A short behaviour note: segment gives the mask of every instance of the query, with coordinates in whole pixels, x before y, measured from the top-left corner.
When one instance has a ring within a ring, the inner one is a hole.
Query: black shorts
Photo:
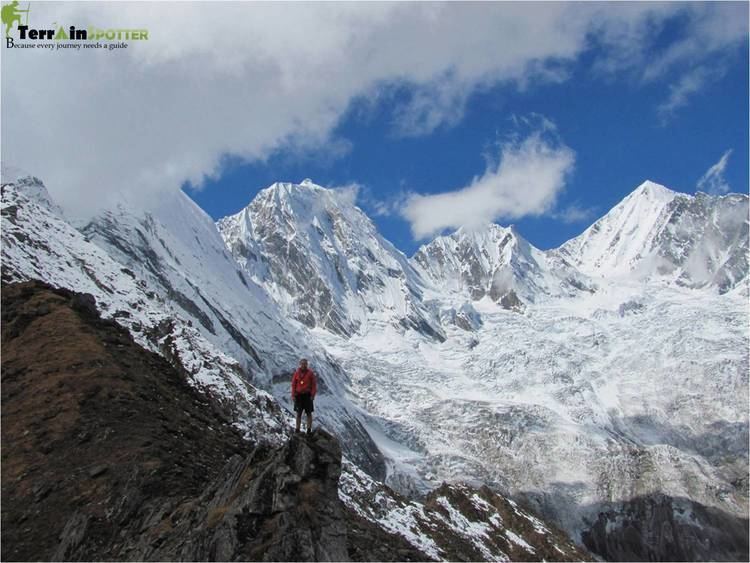
[[[295,412],[302,412],[303,410],[308,414],[314,412],[314,402],[310,393],[302,393],[295,396],[294,408]]]

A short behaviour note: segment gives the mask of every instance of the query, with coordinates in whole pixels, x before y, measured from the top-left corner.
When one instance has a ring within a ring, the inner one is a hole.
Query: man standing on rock
[[[296,432],[300,432],[302,410],[307,413],[307,433],[310,434],[312,427],[312,414],[314,410],[314,400],[317,390],[316,374],[308,368],[308,360],[303,358],[299,363],[299,367],[295,372],[292,378],[291,387],[291,394],[296,414]]]

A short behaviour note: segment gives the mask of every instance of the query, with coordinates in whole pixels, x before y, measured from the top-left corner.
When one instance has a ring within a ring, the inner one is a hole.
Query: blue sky
[[[497,217],[497,223],[515,223],[523,235],[539,248],[551,248],[578,234],[647,178],[681,192],[695,193],[699,178],[727,152],[731,151],[723,176],[733,192],[748,192],[748,49],[745,41],[707,63],[723,64],[723,70],[709,80],[681,106],[668,113],[661,110],[669,84],[679,79],[681,68],[647,84],[630,71],[605,76],[593,68],[598,53],[595,45],[566,68],[567,77],[560,82],[542,82],[519,88],[517,84],[497,84],[469,96],[462,117],[456,123],[442,125],[426,135],[406,136],[394,126],[401,97],[409,97],[408,91],[385,94],[376,102],[355,100],[336,126],[330,154],[324,146],[309,154],[295,150],[278,150],[265,161],[248,164],[229,162],[220,177],[189,193],[214,219],[236,212],[247,204],[257,191],[276,181],[300,181],[307,176],[323,186],[361,185],[358,203],[374,220],[384,235],[410,256],[422,242],[411,235],[409,222],[395,211],[378,215],[374,203],[392,200],[409,191],[427,194],[457,190],[485,171],[488,160],[507,137],[524,133],[516,118],[538,114],[555,123],[557,139],[575,152],[575,163],[557,200],[556,211],[512,219]],[[652,47],[654,54],[668,47],[684,31],[678,18],[674,18]],[[572,208],[581,212],[563,218],[561,211]]]
[[[149,207],[159,194],[183,189],[215,219],[242,210],[259,190],[274,182],[312,179],[325,187],[358,187],[358,204],[374,219],[383,234],[408,255],[436,234],[489,221],[515,225],[536,247],[551,248],[578,234],[647,178],[688,194],[700,186],[717,193],[748,190],[748,2],[484,3],[371,2],[285,3],[238,2],[142,3],[116,2],[35,2],[35,25],[74,21],[79,28],[108,22],[122,28],[150,27],[149,39],[109,53],[4,49],[2,70],[2,160],[43,178],[54,199],[72,216],[85,217],[125,198],[130,204]],[[46,88],[28,88],[44,76]]]

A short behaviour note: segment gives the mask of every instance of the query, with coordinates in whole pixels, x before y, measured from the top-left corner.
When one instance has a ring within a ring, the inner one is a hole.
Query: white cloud
[[[724,74],[731,58],[743,51],[737,48],[746,44],[748,33],[748,3],[734,2],[700,2],[670,3],[633,2],[614,4],[620,17],[603,17],[597,37],[608,49],[608,56],[600,58],[595,62],[595,68],[611,75],[623,73],[631,74],[641,85],[667,79],[671,80],[666,99],[655,108],[662,123],[668,121],[678,109],[688,105],[690,98],[704,87]],[[679,18],[680,26],[671,28],[665,33],[665,27]],[[674,37],[668,42],[663,41],[667,33]]]
[[[655,56],[648,57],[642,68],[642,77],[644,81],[656,80],[676,68],[687,66],[687,73],[694,71],[697,67],[706,66],[706,61],[713,61],[714,67],[723,54],[747,40],[748,30],[748,9],[745,3],[728,3],[722,4],[706,2],[685,3],[682,15],[686,20],[681,37],[671,42]]]
[[[553,210],[558,194],[564,189],[566,177],[572,170],[575,162],[575,154],[568,146],[548,140],[542,131],[536,131],[521,141],[508,143],[502,146],[498,164],[489,167],[482,176],[474,178],[470,184],[458,190],[434,195],[411,195],[401,213],[410,223],[412,232],[416,239],[422,239],[448,228],[475,227],[500,219],[515,219],[529,215],[539,215]]]
[[[58,52],[4,49],[2,65],[2,158],[44,179],[53,195],[69,212],[88,213],[120,191],[145,203],[154,192],[177,189],[187,180],[199,187],[205,177],[220,175],[226,154],[246,162],[266,158],[279,148],[322,153],[334,146],[333,157],[347,147],[333,132],[353,99],[368,98],[399,84],[412,93],[394,115],[397,132],[404,135],[424,134],[462,119],[467,98],[478,89],[501,82],[524,88],[539,80],[566,80],[566,68],[591,46],[592,37],[610,35],[624,21],[634,30],[606,43],[605,60],[643,39],[648,27],[637,22],[662,20],[681,10],[680,5],[631,6],[570,3],[249,3],[39,2],[31,15],[32,26],[46,27],[57,21],[80,26],[149,28],[151,39],[118,51]],[[732,11],[719,5],[716,16]]]
[[[374,216],[379,217],[399,215],[404,208],[413,193],[402,190],[391,195],[386,199],[381,199],[372,197],[364,202],[368,213]]]
[[[468,98],[473,88],[471,84],[463,84],[452,78],[439,78],[431,83],[413,89],[409,101],[398,108],[395,113],[393,123],[395,131],[401,136],[408,137],[414,137],[428,134],[441,126],[451,126],[459,122],[463,116]]]
[[[670,93],[668,98],[656,108],[662,123],[668,121],[673,115],[675,111],[687,105],[690,97],[700,91],[706,83],[713,77],[715,77],[715,73],[708,70],[700,66],[689,73],[682,76],[677,83],[670,86]]]
[[[344,205],[355,205],[360,194],[363,190],[363,186],[356,182],[352,182],[345,185],[332,187],[335,196],[340,203]]]
[[[697,66],[705,65],[707,61],[731,52],[747,40],[748,28],[748,7],[738,2],[685,2],[677,3],[625,2],[619,3],[600,4],[599,9],[592,18],[596,41],[600,42],[607,50],[607,56],[596,59],[595,68],[605,73],[614,74],[630,72],[641,82],[651,82],[662,78],[672,71],[684,69],[688,72]],[[677,18],[680,22],[678,27],[673,26]],[[669,41],[664,41],[667,33],[671,36]]]
[[[711,166],[701,178],[697,181],[697,189],[713,195],[719,195],[728,193],[731,189],[724,176],[724,173],[733,149],[728,149],[715,164]]]
[[[557,219],[567,224],[571,224],[587,222],[593,218],[597,212],[596,208],[590,207],[582,207],[576,204],[573,204],[558,211],[553,214],[553,218]]]
[[[350,196],[345,202],[355,204],[365,211],[369,217],[380,217],[398,215],[408,198],[411,194],[403,189],[397,192],[391,194],[384,198],[374,192],[369,186],[356,182],[352,182],[345,185],[331,188],[335,190],[340,191]]]

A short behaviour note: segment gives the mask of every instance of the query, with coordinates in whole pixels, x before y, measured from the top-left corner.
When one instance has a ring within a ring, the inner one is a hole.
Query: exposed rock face
[[[275,450],[257,449],[249,457],[235,456],[198,501],[199,508],[177,526],[167,542],[152,555],[158,559],[203,560],[324,561],[347,561],[347,532],[344,507],[337,495],[338,481],[341,470],[341,452],[337,441],[325,431],[317,430],[311,435],[297,434],[284,446]]]
[[[689,561],[693,560],[744,561],[750,560],[748,541],[748,520],[735,517],[715,508],[703,506],[684,498],[675,498],[662,495],[654,495],[646,497],[637,497],[623,506],[601,511],[597,520],[589,530],[583,533],[582,539],[589,549],[610,561]]]
[[[485,486],[476,490],[464,485],[452,485],[444,484],[429,494],[425,501],[426,508],[436,513],[437,519],[456,520],[465,519],[467,531],[473,528],[485,528],[477,536],[485,535],[481,542],[469,534],[459,538],[451,529],[435,536],[448,560],[462,560],[468,553],[471,560],[495,560],[501,554],[511,561],[578,561],[591,559],[591,555],[574,545],[564,533],[536,518],[530,511],[519,506],[516,502],[497,494]]]
[[[485,486],[477,488],[461,483],[443,484],[429,493],[421,502],[405,498],[384,485],[370,480],[355,469],[350,467],[342,476],[339,494],[346,505],[356,514],[385,530],[401,536],[424,554],[421,559],[457,561],[537,561],[541,560],[570,561],[591,560],[592,556],[574,543],[561,531],[536,517],[529,509]],[[382,549],[382,544],[377,547],[371,546],[369,560],[382,560],[390,555],[389,549]],[[399,559],[409,560],[403,553]]]

